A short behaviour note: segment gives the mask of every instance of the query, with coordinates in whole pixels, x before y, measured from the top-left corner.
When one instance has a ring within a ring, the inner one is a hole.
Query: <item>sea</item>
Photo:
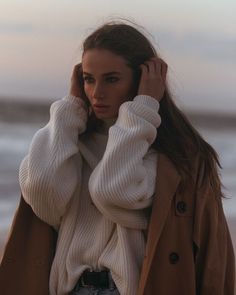
[[[20,189],[18,179],[19,166],[22,160],[27,153],[30,143],[35,132],[46,124],[45,120],[27,121],[27,111],[26,111],[24,120],[20,119],[19,122],[16,118],[8,119],[0,119],[0,239],[5,240],[9,231],[12,220],[20,199]],[[208,124],[212,119],[207,117],[202,123],[195,126],[205,139],[214,147],[218,154],[222,167],[220,171],[222,182],[224,186],[223,190],[227,198],[223,200],[223,205],[226,217],[227,218],[236,218],[236,122],[228,126],[223,119],[222,121],[215,120],[216,124]]]

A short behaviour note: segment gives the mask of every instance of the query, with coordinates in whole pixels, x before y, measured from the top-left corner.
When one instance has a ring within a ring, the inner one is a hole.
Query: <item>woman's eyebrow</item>
[[[109,72],[102,74],[103,76],[116,75],[121,75],[121,73],[119,72],[111,71],[113,72]],[[87,72],[84,72],[82,73],[89,76],[93,76],[93,75]]]

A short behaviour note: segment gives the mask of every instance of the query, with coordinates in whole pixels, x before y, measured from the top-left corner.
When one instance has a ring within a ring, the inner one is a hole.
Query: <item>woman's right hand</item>
[[[71,80],[70,95],[81,98],[82,99],[85,101],[86,105],[88,105],[88,99],[85,94],[84,89],[83,75],[82,68],[82,64],[80,63],[76,65],[75,66],[72,73]]]

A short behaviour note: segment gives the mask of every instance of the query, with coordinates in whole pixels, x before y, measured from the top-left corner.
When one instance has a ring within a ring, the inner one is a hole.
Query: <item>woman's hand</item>
[[[72,73],[71,80],[70,94],[76,97],[83,99],[86,103],[87,106],[89,103],[88,99],[85,94],[84,89],[83,75],[82,68],[82,64],[80,63],[76,65],[75,66]]]
[[[167,65],[162,59],[155,57],[154,57],[144,63],[144,64],[140,65],[141,71],[141,76],[138,90],[138,94],[148,95],[151,96],[159,101],[161,100],[164,94],[167,71],[168,66]]]
[[[83,76],[82,63],[80,63],[76,65],[75,66],[72,73],[71,79],[71,83],[70,94],[76,97],[78,97],[82,99],[86,104],[87,107],[91,106],[90,105],[89,99],[87,97],[84,90],[84,83]]]

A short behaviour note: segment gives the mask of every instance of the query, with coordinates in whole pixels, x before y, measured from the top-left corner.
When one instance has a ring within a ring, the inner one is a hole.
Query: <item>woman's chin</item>
[[[97,118],[102,120],[105,119],[111,119],[115,117],[118,117],[114,114],[107,114],[103,113],[105,114],[98,113],[100,114],[96,113],[95,114]]]

